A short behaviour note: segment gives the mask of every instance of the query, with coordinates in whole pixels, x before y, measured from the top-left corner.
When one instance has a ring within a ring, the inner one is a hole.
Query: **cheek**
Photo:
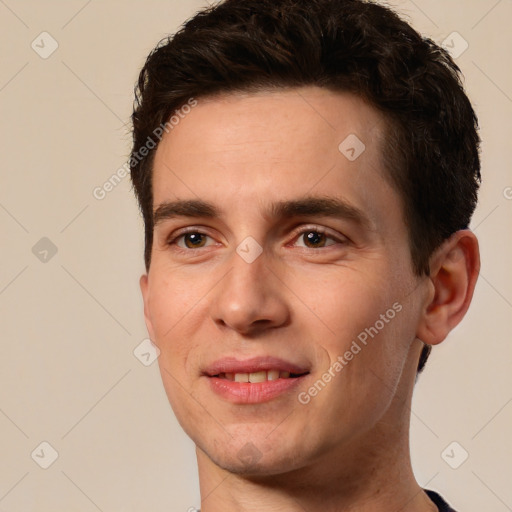
[[[329,345],[331,353],[335,352],[336,356],[344,353],[350,346],[352,341],[360,337],[369,337],[368,330],[375,334],[375,323],[379,332],[389,327],[396,313],[392,306],[399,299],[399,295],[393,287],[385,280],[380,278],[378,274],[386,275],[385,271],[371,275],[367,273],[350,269],[341,269],[327,280],[312,279],[301,288],[300,295],[308,297],[307,302],[315,316],[311,316],[311,322],[317,323],[319,328],[327,329],[329,334],[325,339],[325,343]],[[380,319],[384,314],[384,320]]]
[[[361,426],[377,419],[389,405],[400,379],[410,344],[414,337],[414,331],[409,309],[405,303],[402,284],[392,284],[378,275],[390,275],[384,272],[371,276],[361,273],[353,274],[348,278],[332,281],[330,287],[322,287],[323,291],[309,296],[317,306],[317,314],[328,327],[330,332],[321,341],[323,347],[329,355],[329,366],[336,377],[332,379],[331,392],[324,395],[333,409],[334,417],[351,417],[353,421],[362,421]],[[337,362],[343,366],[341,370],[339,365],[334,367]],[[321,371],[329,371],[327,366]],[[334,287],[332,282],[339,283]]]
[[[158,361],[161,376],[165,391],[178,420],[191,414],[195,417],[194,411],[198,406],[191,397],[195,376],[193,372],[198,366],[190,363],[197,360],[195,356],[197,352],[194,331],[198,328],[199,322],[198,316],[201,312],[200,290],[196,287],[190,285],[190,281],[167,277],[160,274],[152,284],[150,299],[151,318],[155,337],[155,342],[160,350]]]
[[[155,337],[155,342],[161,351],[159,360],[165,363],[167,368],[183,366],[183,360],[191,349],[191,344],[194,339],[192,330],[198,323],[189,321],[192,317],[196,317],[201,307],[201,290],[196,286],[191,286],[190,281],[170,278],[161,273],[151,284],[149,300],[149,309]]]
[[[375,323],[362,329],[363,336],[351,336],[338,342],[337,346],[328,347],[332,364],[340,363],[342,367],[328,385],[329,389],[320,399],[324,403],[319,405],[318,411],[325,417],[327,411],[330,420],[325,422],[328,429],[333,429],[334,436],[349,436],[356,432],[366,431],[378,422],[390,407],[399,386],[407,356],[406,344],[396,342],[404,335],[403,324],[397,316],[379,331],[380,323],[375,328]]]
[[[200,287],[200,282],[192,276],[182,276],[178,269],[168,268],[163,265],[153,267],[153,273],[150,277],[150,297],[150,307],[155,330],[161,336],[166,337],[166,333],[170,333],[193,308],[194,304],[198,302],[201,292]]]

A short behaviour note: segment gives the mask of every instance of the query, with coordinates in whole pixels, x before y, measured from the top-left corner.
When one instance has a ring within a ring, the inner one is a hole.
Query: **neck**
[[[270,512],[302,512],[306,510],[321,510],[327,512],[357,511],[362,512],[386,512],[390,510],[406,512],[433,512],[437,509],[415,481],[408,456],[400,445],[387,446],[389,453],[384,455],[359,445],[350,452],[330,454],[305,468],[284,474],[262,477],[240,476],[217,467],[204,453],[198,450],[199,477],[202,502],[201,512],[253,512],[264,510]]]

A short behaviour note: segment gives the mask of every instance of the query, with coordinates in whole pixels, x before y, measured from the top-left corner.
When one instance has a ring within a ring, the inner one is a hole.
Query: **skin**
[[[160,350],[159,364],[165,390],[180,424],[196,444],[203,512],[258,511],[433,511],[437,510],[413,477],[409,453],[410,405],[422,343],[439,344],[462,318],[469,306],[479,268],[478,246],[475,236],[468,230],[457,232],[431,256],[431,276],[418,277],[413,270],[401,200],[383,168],[381,151],[386,119],[356,96],[312,87],[246,94],[228,94],[198,99],[198,104],[161,142],[155,154],[153,181],[154,210],[167,201],[198,199],[210,202],[223,211],[217,218],[180,216],[163,219],[155,225],[150,270],[140,281],[149,335]],[[205,366],[226,355],[240,359],[272,355],[310,368],[300,387],[262,404],[235,405],[213,393],[203,372]],[[269,204],[313,196],[338,198],[363,213],[367,223],[358,223],[351,218],[311,215],[276,218],[270,213]],[[397,302],[402,308],[306,405],[297,401],[298,392],[306,392],[350,347],[359,334],[374,324]],[[365,143],[365,152],[351,162],[337,148],[350,133]],[[235,250],[248,235],[257,241],[263,252],[253,263],[247,263]],[[305,234],[324,230],[328,234],[309,245]],[[239,451],[247,444],[253,452],[252,460],[239,458]],[[182,236],[184,227],[201,234],[192,238]]]

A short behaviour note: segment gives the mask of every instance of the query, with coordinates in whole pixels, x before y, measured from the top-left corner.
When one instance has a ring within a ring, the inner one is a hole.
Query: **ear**
[[[149,336],[152,342],[155,342],[154,333],[153,327],[150,314],[149,301],[149,289],[148,276],[147,274],[143,274],[140,279],[139,282],[144,304],[144,315],[145,321]]]
[[[480,259],[478,241],[475,235],[469,230],[460,230],[455,233],[436,250],[430,260],[430,282],[431,292],[425,302],[423,316],[417,330],[417,337],[425,343],[431,345],[435,345],[441,343],[452,329],[461,321],[469,308],[480,269]]]

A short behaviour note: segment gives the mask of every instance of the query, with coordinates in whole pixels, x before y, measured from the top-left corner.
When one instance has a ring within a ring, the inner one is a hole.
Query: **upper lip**
[[[286,371],[292,374],[304,374],[309,372],[309,368],[279,358],[268,356],[263,357],[256,357],[244,360],[240,360],[233,357],[226,357],[218,360],[207,366],[203,372],[206,375],[211,377],[223,373],[253,373],[261,371],[269,371],[271,370]]]

